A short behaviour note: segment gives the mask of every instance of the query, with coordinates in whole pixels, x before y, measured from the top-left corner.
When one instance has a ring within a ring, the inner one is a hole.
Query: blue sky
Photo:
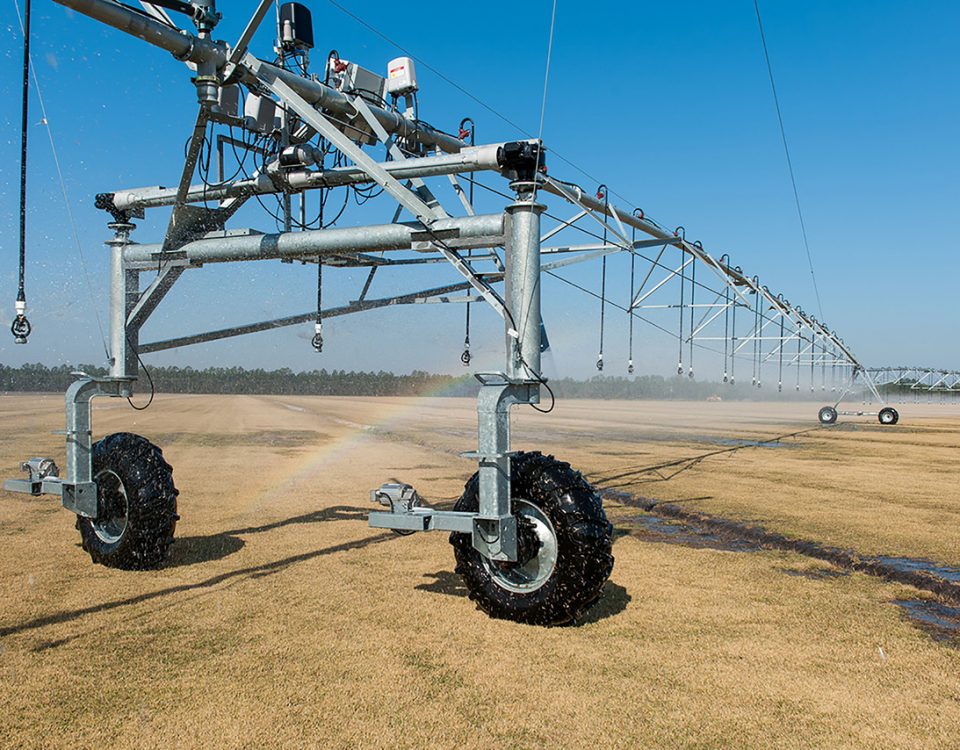
[[[960,342],[949,304],[957,294],[956,236],[960,236],[960,147],[957,142],[960,5],[954,2],[768,2],[761,6],[826,319],[867,365],[916,364],[960,368]],[[716,256],[728,251],[736,263],[811,312],[816,305],[776,120],[752,2],[571,3],[559,1],[544,136],[546,144],[668,227],[682,224]],[[85,274],[74,243],[36,98],[32,99],[28,295],[35,332],[25,347],[0,334],[0,362],[101,362],[104,356],[94,310],[106,317],[105,217],[91,206],[96,191],[177,182],[183,145],[196,112],[188,71],[167,54],[45,0],[34,1],[34,59],[89,272]],[[538,128],[551,3],[417,4],[423,21],[393,3],[342,1],[346,6],[529,132]],[[345,369],[460,371],[463,306],[431,305],[369,313],[329,322],[324,354],[311,352],[309,325],[152,356],[147,363]],[[144,332],[144,340],[311,310],[315,282],[313,269],[275,264],[246,264],[193,271],[179,283]],[[7,137],[0,139],[0,322],[9,323],[16,291],[20,36],[12,1],[0,7],[2,126]],[[544,285],[544,314],[553,344],[548,374],[582,376],[596,372],[596,302],[549,280]],[[453,131],[463,115],[477,120],[479,142],[494,142],[522,135],[421,65],[419,72],[422,115],[436,126]],[[399,52],[325,0],[312,2],[319,62],[329,47],[375,71]],[[493,312],[477,310],[473,339],[479,368],[498,368],[502,336]],[[674,344],[644,328],[638,346],[641,372],[668,373],[675,365]],[[256,2],[226,2],[219,36],[235,40]],[[625,325],[621,319],[607,333],[608,374],[620,374],[625,357]],[[330,304],[355,298],[361,276],[342,271],[327,278]],[[596,182],[553,157],[550,173],[595,188]],[[142,222],[134,237],[143,243],[158,240],[164,217]],[[354,212],[347,223],[388,221],[390,210],[380,203],[365,214]],[[570,276],[592,288],[599,287],[597,267],[585,267]],[[254,50],[267,57],[272,29],[263,29]],[[273,221],[250,211],[241,223],[268,228]]]

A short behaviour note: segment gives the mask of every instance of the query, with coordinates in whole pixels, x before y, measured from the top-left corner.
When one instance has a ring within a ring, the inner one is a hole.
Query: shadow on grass
[[[363,539],[340,544],[286,557],[276,561],[225,572],[194,583],[187,583],[169,587],[129,597],[109,601],[83,608],[55,613],[35,618],[20,624],[0,628],[0,638],[52,625],[73,621],[89,615],[110,611],[181,593],[210,589],[222,583],[239,579],[252,579],[276,573],[299,563],[329,555],[363,548],[384,542],[402,538],[390,533],[384,533]]]
[[[461,576],[453,572],[444,570],[433,573],[425,574],[425,578],[435,579],[427,583],[423,583],[413,587],[418,590],[458,597],[467,597],[468,593]]]
[[[575,627],[596,622],[618,614],[624,611],[632,598],[624,587],[607,580],[601,598],[586,614],[583,618],[572,625]],[[460,575],[449,571],[442,570],[434,573],[424,575],[434,580],[415,586],[415,589],[450,596],[466,598],[468,593]]]
[[[163,567],[172,568],[219,560],[237,552],[244,547],[245,543],[239,536],[267,532],[290,525],[309,524],[343,520],[366,521],[367,513],[359,508],[347,506],[336,506],[321,510],[257,526],[253,526],[229,530],[210,535],[177,538]]]

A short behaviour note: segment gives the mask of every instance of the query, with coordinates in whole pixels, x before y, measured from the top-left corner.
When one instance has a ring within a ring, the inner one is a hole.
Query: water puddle
[[[894,600],[894,604],[902,608],[907,618],[915,625],[930,635],[934,640],[960,648],[960,608],[952,608],[933,601],[921,600]]]
[[[726,538],[696,525],[674,520],[669,520],[653,515],[639,515],[624,520],[631,527],[625,530],[631,535],[652,541],[671,544],[677,544],[694,548],[738,552],[755,552],[763,549],[760,545],[746,540],[734,538]]]
[[[880,563],[900,572],[909,573],[920,573],[932,576],[954,583],[960,584],[960,568],[945,566],[925,560],[890,556],[880,556],[873,559]]]
[[[621,532],[654,541],[730,551],[755,551],[763,549],[775,549],[787,551],[830,563],[840,571],[839,575],[854,571],[876,576],[889,581],[910,585],[933,594],[948,605],[960,606],[960,568],[920,559],[895,556],[862,556],[854,550],[826,546],[813,541],[793,538],[768,530],[759,525],[734,521],[685,509],[679,505],[631,495],[620,490],[602,490],[601,497],[647,512],[625,518],[620,523]],[[785,574],[809,577],[831,577],[831,573],[784,569]],[[949,618],[953,610],[944,605],[936,605],[943,608]],[[927,602],[919,602],[917,606],[927,606]]]

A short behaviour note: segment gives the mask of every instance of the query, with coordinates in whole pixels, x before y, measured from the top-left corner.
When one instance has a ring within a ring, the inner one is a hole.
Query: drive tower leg
[[[530,182],[513,182],[512,187],[517,193],[517,200],[507,208],[506,297],[508,313],[505,322],[506,373],[478,375],[482,384],[478,400],[479,517],[474,521],[473,546],[490,560],[517,561],[517,521],[511,509],[510,408],[516,404],[537,404],[540,399],[540,216],[545,207],[535,202],[534,184]]]

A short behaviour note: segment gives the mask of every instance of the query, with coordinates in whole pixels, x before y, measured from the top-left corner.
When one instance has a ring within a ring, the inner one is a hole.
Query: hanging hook
[[[467,140],[469,137],[469,145],[474,146],[475,130],[475,125],[474,120],[470,117],[464,117],[459,124],[459,138],[461,141],[468,142]]]

